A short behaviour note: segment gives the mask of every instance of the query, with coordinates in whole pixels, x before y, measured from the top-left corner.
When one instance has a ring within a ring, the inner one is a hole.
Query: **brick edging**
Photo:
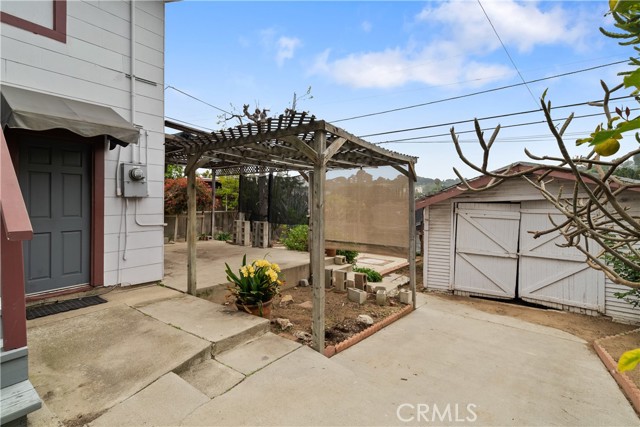
[[[358,333],[335,345],[329,346],[325,348],[324,353],[325,357],[331,357],[340,352],[343,351],[361,341],[378,331],[408,314],[414,309],[411,303],[399,311],[370,326],[366,329]]]
[[[620,372],[617,369],[617,364],[613,357],[608,352],[600,343],[601,341],[619,336],[637,332],[639,330],[632,330],[624,333],[598,339],[594,341],[593,346],[597,354],[609,372],[621,388],[633,407],[637,414],[640,415],[640,390],[626,373]]]

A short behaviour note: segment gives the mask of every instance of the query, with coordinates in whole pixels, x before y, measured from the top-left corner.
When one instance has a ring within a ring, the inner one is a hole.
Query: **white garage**
[[[534,239],[530,231],[544,230],[551,226],[549,215],[559,219],[563,218],[539,192],[524,180],[511,180],[489,190],[481,192],[464,191],[456,187],[449,188],[416,202],[416,209],[423,209],[424,259],[424,283],[427,288],[452,292],[459,294],[508,299],[516,298],[542,305],[587,314],[605,314],[619,321],[640,323],[640,310],[615,297],[613,293],[629,289],[610,282],[603,273],[592,269],[586,264],[584,256],[576,248],[562,248],[555,244],[565,241],[559,234],[549,235]],[[571,174],[555,177],[554,185],[572,188]],[[627,197],[626,204],[640,207],[640,194],[634,193]],[[469,181],[475,186],[487,178],[482,177]]]

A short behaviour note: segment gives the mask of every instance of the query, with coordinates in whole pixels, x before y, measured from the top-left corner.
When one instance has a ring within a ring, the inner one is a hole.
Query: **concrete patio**
[[[199,294],[206,291],[212,291],[217,287],[227,284],[225,269],[225,263],[228,263],[234,272],[240,267],[243,256],[247,255],[247,261],[264,258],[279,265],[283,272],[286,283],[284,287],[297,286],[299,279],[309,278],[309,253],[289,250],[283,247],[259,248],[235,245],[220,241],[197,241],[197,289]],[[182,292],[187,292],[187,242],[165,243],[165,276],[163,280],[163,285]],[[391,256],[368,254],[362,253],[358,259],[358,266],[371,268],[384,274],[408,264],[406,259]],[[327,259],[327,268],[332,268],[331,260]]]
[[[116,426],[145,425],[405,425],[446,424],[511,425],[640,425],[640,421],[608,372],[584,341],[564,332],[497,315],[489,314],[451,302],[419,295],[419,309],[353,347],[329,359],[304,346],[266,332],[266,321],[159,286],[150,286],[133,289],[119,289],[105,295],[108,303],[29,321],[30,377],[46,405],[28,418],[31,426],[68,425]]]

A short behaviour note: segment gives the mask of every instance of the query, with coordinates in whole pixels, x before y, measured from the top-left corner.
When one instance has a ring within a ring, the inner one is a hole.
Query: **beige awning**
[[[14,87],[2,85],[0,89],[1,101],[1,123],[3,130],[5,127],[41,131],[55,129],[66,129],[72,132],[85,137],[91,137],[106,135],[122,143],[138,143],[139,131],[112,109],[107,107]]]

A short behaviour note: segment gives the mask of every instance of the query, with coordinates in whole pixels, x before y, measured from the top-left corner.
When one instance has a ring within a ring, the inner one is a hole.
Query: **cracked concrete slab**
[[[248,375],[262,368],[300,347],[300,344],[269,332],[259,338],[216,356],[216,359],[228,366],[246,375]]]
[[[145,425],[160,426],[178,425],[182,419],[204,403],[208,402],[209,398],[174,373],[168,373],[143,390],[121,403],[117,405],[88,425],[90,427],[115,427],[140,426]]]
[[[30,377],[34,386],[50,410],[63,421],[73,421],[89,420],[144,388],[164,374],[173,370],[188,360],[208,355],[211,343],[167,325],[123,304],[117,304],[105,309],[55,321],[55,315],[50,323],[28,328]]]
[[[213,359],[210,359],[191,367],[186,371],[179,374],[183,379],[210,398],[213,398],[226,392],[245,379],[245,375]]]

